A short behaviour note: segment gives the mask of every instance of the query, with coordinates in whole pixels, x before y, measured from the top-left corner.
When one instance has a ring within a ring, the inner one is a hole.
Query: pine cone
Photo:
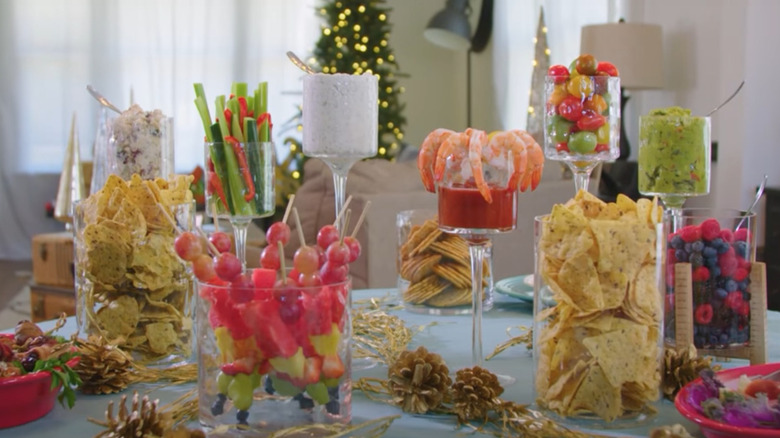
[[[457,371],[456,380],[453,386],[453,396],[454,410],[460,422],[465,422],[469,420],[486,420],[489,412],[495,408],[500,401],[498,397],[505,391],[498,381],[497,376],[485,369],[478,366],[471,368],[466,368]]]
[[[676,424],[671,426],[664,426],[653,429],[650,433],[649,438],[692,438],[688,431],[680,424]]]
[[[89,419],[93,423],[103,426],[106,430],[98,434],[93,438],[134,438],[138,437],[151,438],[162,438],[166,430],[172,429],[172,422],[168,415],[157,412],[158,400],[152,401],[146,396],[139,400],[138,392],[134,392],[131,410],[127,411],[126,403],[127,395],[122,395],[117,416],[113,417],[113,401],[109,402],[106,412],[105,422]]]
[[[162,438],[204,438],[206,437],[205,433],[201,430],[197,429],[189,429],[183,426],[180,426],[172,430],[166,431]]]
[[[681,350],[677,350],[673,348],[666,348],[664,355],[664,374],[662,384],[662,390],[666,399],[673,400],[679,390],[688,383],[699,377],[700,370],[711,368],[711,358],[702,358],[697,356],[697,350],[692,344],[687,349]]]
[[[449,387],[452,381],[449,375],[449,370],[440,355],[429,352],[422,346],[413,351],[404,351],[399,357],[389,368],[388,372],[390,392],[393,398],[394,403],[400,406],[404,412],[425,414],[428,410],[438,408],[441,403],[449,398]]]
[[[132,359],[130,355],[119,348],[114,344],[107,342],[104,338],[94,335],[89,337],[87,341],[79,343],[79,351],[81,355],[79,362],[74,369],[82,380],[81,391],[87,394],[108,394],[122,391],[131,383],[132,375]]]

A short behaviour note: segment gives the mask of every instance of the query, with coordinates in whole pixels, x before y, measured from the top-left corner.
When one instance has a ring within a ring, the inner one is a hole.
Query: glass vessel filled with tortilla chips
[[[653,417],[660,392],[663,345],[663,310],[662,303],[663,233],[662,210],[655,201],[640,199],[637,203],[620,194],[615,203],[606,203],[585,191],[579,191],[575,198],[562,205],[555,205],[551,214],[535,218],[536,260],[534,314],[535,395],[540,407],[563,421],[583,426],[614,428],[635,426]]]
[[[437,211],[432,209],[419,209],[399,212],[397,216],[398,257],[397,261],[398,281],[398,288],[406,309],[414,313],[443,315],[469,314],[472,310],[472,292],[470,258],[468,243],[459,235],[446,233],[439,229]],[[492,247],[487,247],[483,263],[483,310],[490,310],[493,306]]]
[[[259,268],[242,273],[242,278],[231,283],[218,279],[198,282],[197,327],[199,342],[198,355],[199,421],[206,429],[219,436],[232,436],[243,431],[252,436],[270,436],[280,429],[313,424],[347,424],[351,418],[351,326],[348,302],[352,280],[308,286],[300,285],[291,278],[282,279],[277,271]]]
[[[143,180],[135,173],[128,182],[112,173],[101,190],[75,205],[74,215],[74,237],[77,301],[77,320],[80,332],[86,335],[100,335],[110,341],[117,340],[120,347],[131,353],[138,362],[154,365],[181,363],[191,359],[193,338],[194,278],[188,263],[182,261],[174,251],[174,240],[178,232],[194,227],[195,206],[189,187],[193,176],[178,175],[170,180]]]

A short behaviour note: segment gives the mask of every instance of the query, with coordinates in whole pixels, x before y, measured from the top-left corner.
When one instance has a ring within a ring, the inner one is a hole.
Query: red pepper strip
[[[248,202],[254,198],[256,193],[252,178],[246,158],[245,154],[238,141],[238,140],[231,136],[226,136],[224,141],[231,143],[232,147],[237,158],[240,171],[247,187],[247,191],[244,195],[244,199]]]
[[[266,112],[261,114],[261,115],[257,117],[257,121],[258,131],[259,131],[263,123],[266,121],[268,122],[268,129],[269,139],[272,138],[272,129],[273,125],[271,121],[271,114],[268,112]]]
[[[208,174],[208,182],[207,186],[209,194],[214,194],[215,190],[227,212],[229,209],[224,191],[219,178],[216,172],[210,171]]]
[[[245,97],[241,96],[238,97],[239,111],[239,125],[243,132],[244,126],[244,120],[248,113],[247,102]]]
[[[232,121],[232,117],[233,115],[229,108],[225,108],[223,113],[228,127],[233,126],[231,125]]]

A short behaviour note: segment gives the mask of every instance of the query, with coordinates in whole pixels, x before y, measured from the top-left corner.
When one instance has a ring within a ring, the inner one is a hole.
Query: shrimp
[[[440,128],[433,131],[426,136],[420,148],[417,159],[417,166],[421,176],[422,181],[427,191],[435,193],[435,187],[433,173],[438,150],[446,138],[452,136],[455,132],[444,128]]]
[[[526,169],[528,156],[525,144],[517,130],[505,131],[495,134],[491,139],[483,152],[483,156],[486,163],[495,168],[500,169],[506,169],[507,163],[507,152],[512,159],[512,171],[507,186],[513,190],[518,186],[525,173]]]
[[[525,144],[528,155],[527,165],[522,179],[520,183],[520,191],[525,192],[530,185],[532,192],[538,186],[541,179],[544,165],[544,154],[542,148],[528,132],[519,130],[518,134],[520,138]]]
[[[454,132],[446,137],[437,151],[434,168],[434,177],[435,181],[440,181],[444,178],[444,174],[447,167],[448,160],[456,165],[460,165],[465,157],[468,145],[469,137],[464,133]]]
[[[485,131],[469,128],[463,134],[468,137],[468,154],[469,162],[473,177],[477,188],[487,203],[492,203],[492,196],[489,187],[484,178],[484,174],[482,165],[483,155],[483,150],[488,144],[487,135]]]

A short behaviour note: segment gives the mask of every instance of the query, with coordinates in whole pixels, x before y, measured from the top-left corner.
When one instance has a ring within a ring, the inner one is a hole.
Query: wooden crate
[[[72,234],[69,230],[65,232],[40,234],[34,236],[32,240],[32,256],[33,278],[35,284],[61,287],[74,289],[74,254]]]
[[[76,296],[73,288],[66,288],[30,283],[31,318],[33,322],[43,321],[58,318],[63,312],[70,316],[75,315],[76,307]]]

